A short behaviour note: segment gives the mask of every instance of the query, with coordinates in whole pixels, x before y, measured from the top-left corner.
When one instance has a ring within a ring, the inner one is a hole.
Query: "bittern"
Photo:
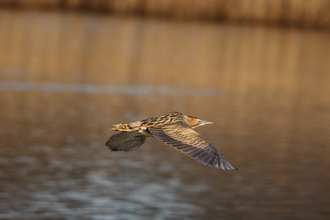
[[[115,124],[112,130],[121,132],[110,137],[106,144],[112,151],[131,151],[135,150],[143,144],[147,137],[154,137],[160,141],[180,151],[194,159],[204,164],[225,170],[230,170],[235,169],[226,159],[223,155],[219,153],[215,147],[208,141],[202,138],[199,133],[193,130],[196,127],[208,124],[213,124],[212,122],[200,119],[196,117],[185,115],[179,112],[169,112],[169,113],[152,117],[139,121],[122,124]]]

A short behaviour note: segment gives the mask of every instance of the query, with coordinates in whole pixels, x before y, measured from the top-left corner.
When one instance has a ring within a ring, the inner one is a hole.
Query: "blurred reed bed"
[[[83,11],[89,11],[129,15],[135,15],[149,17],[157,17],[180,20],[222,21],[240,23],[259,23],[273,25],[283,25],[307,27],[326,28],[330,28],[330,0],[234,0],[141,0],[0,0],[0,7],[19,8],[32,8],[45,10],[48,9]]]

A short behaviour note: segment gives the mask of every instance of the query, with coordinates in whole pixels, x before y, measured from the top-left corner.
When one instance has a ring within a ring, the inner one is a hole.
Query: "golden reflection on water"
[[[330,109],[330,34],[326,32],[217,24],[187,23],[172,23],[167,21],[120,18],[102,15],[11,11],[0,11],[0,99],[1,103],[0,144],[0,197],[0,218],[9,219],[26,218],[149,219],[326,219],[330,216],[328,185],[329,181]],[[133,121],[174,110],[213,121],[214,125],[198,128],[198,132],[214,144],[239,171],[225,172],[204,166],[152,139],[136,151],[128,153],[112,153],[103,145],[112,133],[108,130],[113,123]]]

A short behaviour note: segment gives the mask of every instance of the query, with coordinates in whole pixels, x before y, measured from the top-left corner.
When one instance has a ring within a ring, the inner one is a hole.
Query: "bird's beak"
[[[213,122],[205,120],[201,120],[199,124],[201,125],[212,124],[213,124]]]

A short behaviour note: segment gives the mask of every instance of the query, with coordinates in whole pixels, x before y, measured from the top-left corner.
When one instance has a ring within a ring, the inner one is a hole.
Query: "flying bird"
[[[153,137],[166,144],[180,151],[190,157],[206,165],[207,165],[225,170],[231,170],[236,169],[226,159],[211,143],[200,136],[200,134],[193,129],[200,126],[213,123],[209,121],[200,119],[196,117],[185,115],[179,112],[170,112],[166,114],[159,115],[139,121],[122,124],[114,124],[112,130],[121,132],[113,135],[112,135],[105,145],[112,151],[133,151],[140,147],[145,141],[147,137]]]

